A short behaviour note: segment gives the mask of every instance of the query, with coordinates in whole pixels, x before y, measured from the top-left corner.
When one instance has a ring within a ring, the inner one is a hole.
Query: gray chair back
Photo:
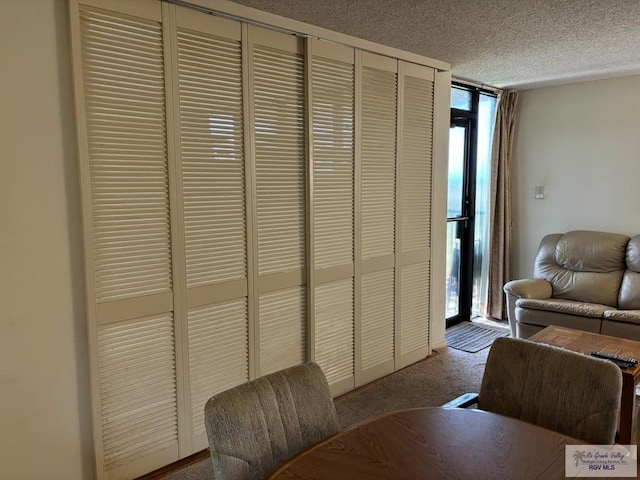
[[[521,339],[499,338],[494,341],[489,353],[478,400],[478,408],[516,418],[595,444],[614,444],[618,421],[622,384],[621,370],[615,364],[586,355]]]
[[[305,448],[337,432],[340,428],[334,404],[326,378],[318,364],[309,362],[261,377],[214,396],[205,404],[205,425],[208,436],[215,480],[258,480],[278,465]]]

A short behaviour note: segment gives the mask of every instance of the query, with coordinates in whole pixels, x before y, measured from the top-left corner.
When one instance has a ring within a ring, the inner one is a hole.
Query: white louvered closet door
[[[401,113],[400,118],[400,208],[401,212],[399,252],[400,276],[400,318],[399,323],[400,367],[405,366],[430,354],[429,332],[430,302],[431,194],[434,79],[434,71],[427,67],[400,62]]]
[[[204,405],[211,396],[249,380],[249,319],[244,137],[243,114],[243,79],[240,23],[207,15],[185,8],[176,8],[179,127],[178,143],[181,177],[182,220],[186,274],[188,369],[193,452],[208,447],[203,418]]]
[[[161,8],[159,2],[138,2],[129,14],[128,4],[119,3],[120,13],[82,5],[79,10],[79,40],[82,54],[76,57],[85,95],[79,98],[79,124],[84,133],[80,148],[84,206],[88,309],[97,469],[100,476],[106,478],[132,478],[178,459],[177,395],[174,339],[173,288],[168,167],[165,119],[165,100]]]
[[[257,310],[258,339],[256,346],[258,361],[257,376],[302,363],[307,359],[306,261],[305,112],[304,42],[301,38],[258,28],[250,27],[251,49],[252,110],[253,114],[255,171],[257,240],[258,303]]]
[[[69,0],[70,8],[83,213],[94,440],[98,478],[133,479],[207,447],[203,410],[209,397],[248,380],[310,359],[320,363],[335,396],[415,361],[429,354],[431,214],[434,70],[362,51],[329,41],[300,38],[159,0]]]
[[[351,389],[355,384],[354,278],[354,49],[311,40],[311,89],[313,218],[312,222],[313,292],[314,357],[323,369],[335,394]]]
[[[395,274],[396,194],[397,68],[397,60],[363,52],[362,61],[360,110],[361,114],[360,131],[360,204],[361,220],[360,247],[361,297],[361,318],[360,323],[362,384],[392,372],[395,366]]]

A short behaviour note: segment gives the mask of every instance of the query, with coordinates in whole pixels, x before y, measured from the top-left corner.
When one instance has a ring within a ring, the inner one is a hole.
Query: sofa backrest
[[[573,231],[563,234],[549,234],[542,239],[536,258],[534,276],[545,279],[551,283],[553,290],[553,297],[563,299],[594,303],[617,307],[623,277],[626,267],[625,261],[629,236],[619,234],[590,231]],[[640,281],[640,277],[631,279],[633,282]]]
[[[640,235],[636,235],[629,241],[626,252],[626,269],[624,273],[619,295],[618,304],[619,308],[624,309],[640,309]]]

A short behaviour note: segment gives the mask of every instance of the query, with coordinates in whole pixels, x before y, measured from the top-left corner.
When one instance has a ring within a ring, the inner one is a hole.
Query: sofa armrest
[[[513,280],[504,285],[503,289],[506,294],[518,298],[537,299],[541,300],[551,298],[552,292],[552,286],[547,280],[541,279],[522,279],[520,280]]]
[[[507,305],[507,313],[512,337],[517,339],[517,332],[515,315],[516,301],[518,298],[537,299],[542,300],[550,298],[553,290],[551,285],[547,280],[541,279],[522,279],[520,280],[514,280],[509,282],[504,285],[503,289],[506,295]]]

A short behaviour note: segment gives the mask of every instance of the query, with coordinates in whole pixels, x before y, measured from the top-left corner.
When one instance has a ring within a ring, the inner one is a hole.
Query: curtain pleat
[[[490,249],[490,261],[488,281],[488,298],[485,316],[501,320],[506,318],[506,305],[502,288],[505,283],[511,279],[512,212],[511,205],[511,172],[513,143],[515,132],[517,99],[518,95],[516,91],[503,91],[500,96],[498,103],[492,150],[491,180]]]

